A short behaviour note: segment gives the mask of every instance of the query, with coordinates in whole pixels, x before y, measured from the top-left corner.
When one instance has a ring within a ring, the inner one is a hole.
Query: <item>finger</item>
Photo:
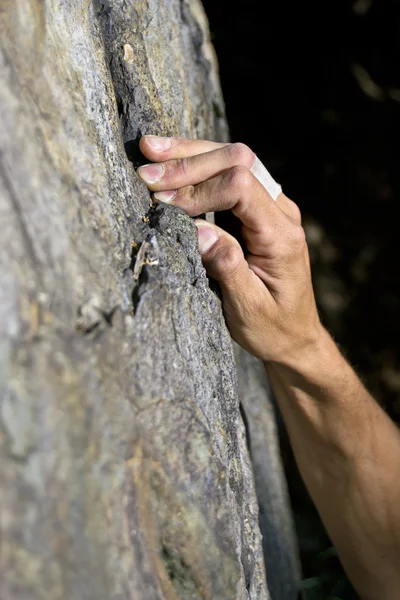
[[[234,215],[238,217],[247,228],[256,233],[264,234],[267,226],[270,229],[275,226],[283,215],[280,209],[272,199],[263,186],[247,168],[242,166],[235,166],[214,177],[195,186],[188,186],[178,190],[172,199],[173,204],[180,207],[191,216],[197,216],[204,213],[231,209]],[[167,194],[160,192],[154,195],[156,200],[169,201]]]
[[[238,143],[239,144],[230,144],[214,150],[193,156],[175,159],[164,162],[154,163],[140,167],[137,172],[147,185],[151,191],[175,190],[190,185],[194,185],[206,180],[236,165],[246,166],[249,170],[254,163],[255,155],[246,145]]]
[[[255,157],[254,163],[252,164],[251,171],[255,176],[263,185],[273,199],[275,201],[282,192],[282,186],[276,182],[269,172],[265,166],[258,157]]]
[[[305,280],[304,273],[304,266],[309,265],[307,257],[307,248],[304,230],[300,224],[296,224],[293,220],[284,215],[286,222],[280,229],[282,235],[271,233],[269,241],[269,248],[266,247],[267,240],[266,236],[248,236],[244,235],[249,253],[246,257],[249,267],[267,286],[271,292],[279,288],[279,282],[283,272],[294,281],[300,273],[304,274],[300,277],[300,280]],[[279,269],[275,268],[279,262]],[[307,282],[309,274],[307,272]]]
[[[296,223],[301,224],[302,220],[301,213],[299,208],[295,202],[290,199],[283,193],[281,193],[276,200],[277,205],[279,206],[282,211],[286,213],[289,217],[295,221]]]
[[[237,240],[220,228],[204,220],[198,219],[195,222],[198,229],[199,249],[205,267],[208,274],[220,284],[225,300],[228,293],[229,300],[234,302],[238,305],[243,302],[243,290],[250,290],[255,287],[262,289],[265,294],[264,286],[261,281],[257,276],[249,267],[242,250]]]
[[[155,162],[181,158],[192,156],[212,151],[228,145],[227,143],[220,143],[211,141],[190,139],[186,138],[153,136],[144,136],[140,139],[139,146],[142,153],[149,159]]]

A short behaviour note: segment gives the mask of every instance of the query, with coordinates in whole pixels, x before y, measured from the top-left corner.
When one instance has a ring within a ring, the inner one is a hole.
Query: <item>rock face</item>
[[[190,218],[172,206],[151,207],[149,194],[133,170],[141,161],[137,146],[140,135],[152,133],[227,140],[227,131],[214,58],[202,6],[195,0],[120,0],[93,2],[86,0],[3,0],[0,10],[0,219],[1,227],[0,288],[0,584],[2,600],[46,600],[267,599],[257,501],[243,423],[240,415],[234,354],[217,295],[211,291],[197,249],[196,229]]]
[[[255,484],[259,507],[259,519],[263,540],[263,547],[269,592],[274,600],[298,600],[301,575],[297,544],[285,477],[281,460],[277,421],[275,417],[277,410],[262,363],[236,345],[235,347],[238,371],[239,389],[239,397],[246,426],[247,436],[253,470],[255,475]]]

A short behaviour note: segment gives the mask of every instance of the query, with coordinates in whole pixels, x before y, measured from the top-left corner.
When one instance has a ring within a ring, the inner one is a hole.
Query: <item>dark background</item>
[[[232,141],[246,142],[269,168],[288,196],[295,200],[301,208],[311,253],[315,289],[322,319],[370,390],[396,420],[400,423],[400,376],[399,195],[400,74],[400,0],[325,0],[301,2],[293,0],[247,0],[238,6],[225,0],[204,0],[218,59]],[[333,584],[337,596],[344,599],[353,597],[349,587],[342,583],[339,562],[323,553],[330,545],[298,477],[290,453],[286,465],[301,549],[305,578],[317,577],[315,598],[329,597]]]

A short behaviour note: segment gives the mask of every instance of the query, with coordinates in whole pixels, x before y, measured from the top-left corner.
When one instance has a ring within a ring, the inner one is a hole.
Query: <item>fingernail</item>
[[[161,164],[154,163],[156,164],[149,164],[138,168],[138,172],[139,176],[147,183],[153,184],[161,180],[164,174],[164,166]]]
[[[147,136],[144,136],[147,142],[151,149],[157,152],[160,152],[166,150],[170,147],[172,139],[173,138],[167,137],[155,136],[149,135],[145,135]]]
[[[171,203],[177,195],[177,190],[172,190],[174,191],[166,191],[158,192],[154,194],[154,198],[165,203]]]
[[[194,221],[198,229],[198,242],[200,254],[204,254],[206,252],[214,245],[218,238],[217,233],[214,228],[203,221]]]

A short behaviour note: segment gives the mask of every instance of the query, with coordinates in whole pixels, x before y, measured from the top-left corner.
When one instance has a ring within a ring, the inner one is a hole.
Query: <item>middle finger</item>
[[[266,234],[266,229],[270,230],[274,228],[283,214],[264,187],[252,173],[245,167],[236,165],[218,175],[196,185],[190,185],[178,190],[172,201],[174,206],[180,206],[189,216],[197,216],[206,212],[232,210],[233,214],[241,220],[242,224],[254,233]],[[155,194],[155,199],[162,199],[161,194]]]

